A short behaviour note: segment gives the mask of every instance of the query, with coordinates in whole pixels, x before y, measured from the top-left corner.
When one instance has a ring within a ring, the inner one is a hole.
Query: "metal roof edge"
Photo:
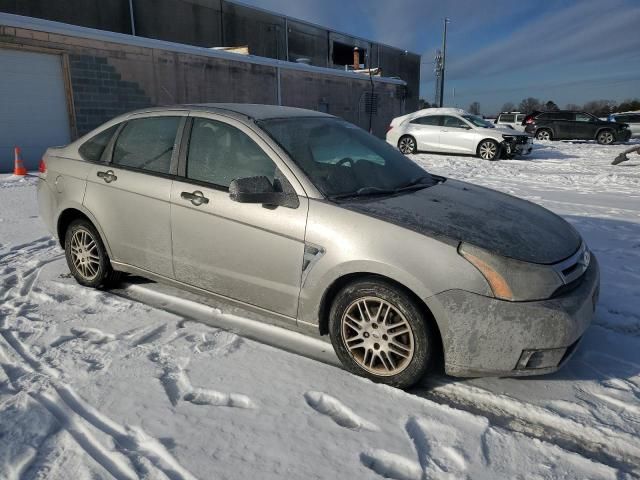
[[[329,68],[302,64],[252,55],[243,55],[221,50],[215,50],[205,47],[195,46],[107,31],[42,19],[0,12],[0,25],[5,26],[46,32],[55,34],[66,35],[94,40],[123,44],[145,48],[160,49],[175,52],[249,63],[291,70],[304,71],[311,73],[318,73],[368,81],[371,77],[375,82],[407,85],[404,80],[394,78],[369,76],[352,72]]]

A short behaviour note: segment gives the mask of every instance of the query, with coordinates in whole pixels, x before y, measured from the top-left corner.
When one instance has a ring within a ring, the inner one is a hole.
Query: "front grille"
[[[561,286],[555,290],[551,297],[552,298],[558,297],[568,293],[574,290],[580,286],[584,280],[584,274],[579,277],[568,283]]]

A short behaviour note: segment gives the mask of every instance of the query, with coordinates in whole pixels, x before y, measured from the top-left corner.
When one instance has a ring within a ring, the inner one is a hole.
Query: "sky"
[[[505,102],[519,103],[523,98],[531,96],[543,101],[552,100],[562,107],[569,103],[582,104],[590,100],[605,99],[619,102],[629,98],[640,97],[640,0],[310,0],[240,0],[244,3],[322,25],[335,30],[398,47],[422,55],[420,96],[430,102],[434,100],[435,87],[433,58],[437,49],[441,48],[443,18],[450,18],[447,41],[445,105],[466,108],[474,101],[480,102],[482,114],[495,114]]]

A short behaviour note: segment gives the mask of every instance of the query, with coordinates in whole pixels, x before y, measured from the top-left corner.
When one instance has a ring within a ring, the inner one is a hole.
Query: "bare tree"
[[[571,110],[575,111],[582,110],[582,107],[579,105],[571,103],[567,103],[565,107],[566,110]]]
[[[471,114],[478,115],[480,114],[480,106],[479,102],[475,101],[471,103],[469,107],[469,111]]]
[[[545,111],[558,111],[559,109],[558,105],[554,102],[551,100],[550,100],[545,103],[544,108]]]
[[[529,97],[522,100],[519,105],[519,111],[527,114],[537,110],[542,110],[542,106],[540,100],[533,97]]]
[[[504,112],[508,112],[515,111],[516,107],[514,103],[512,102],[507,102],[503,104],[501,111]]]
[[[615,101],[609,100],[594,100],[586,103],[583,107],[584,111],[585,111],[599,117],[606,116],[615,111],[617,105]]]

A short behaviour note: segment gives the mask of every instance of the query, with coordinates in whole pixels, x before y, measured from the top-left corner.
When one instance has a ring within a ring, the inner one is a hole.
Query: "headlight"
[[[458,248],[459,254],[469,261],[482,275],[487,282],[495,298],[511,301],[527,301],[547,299],[562,285],[563,281],[551,266],[531,263],[500,256],[483,249],[467,243],[461,243]]]

